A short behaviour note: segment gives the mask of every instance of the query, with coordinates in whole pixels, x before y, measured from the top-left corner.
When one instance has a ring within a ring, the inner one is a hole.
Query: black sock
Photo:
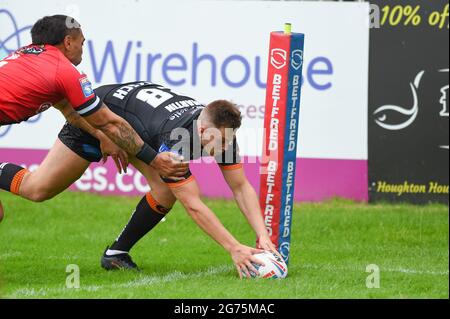
[[[18,194],[19,188],[22,181],[23,177],[27,171],[26,169],[20,166],[14,164],[8,163],[0,163],[0,189],[2,189],[15,194]]]
[[[142,198],[137,207],[130,220],[114,243],[108,248],[111,250],[117,250],[129,252],[134,245],[152,229],[157,225],[162,218],[168,213],[170,209],[165,208],[154,200],[150,193]]]

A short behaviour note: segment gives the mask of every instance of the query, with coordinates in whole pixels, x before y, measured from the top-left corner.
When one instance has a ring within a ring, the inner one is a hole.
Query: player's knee
[[[48,190],[44,189],[34,190],[29,196],[26,197],[30,200],[34,202],[39,203],[52,199],[55,195]]]
[[[146,194],[146,198],[147,202],[151,208],[159,213],[163,214],[165,215],[169,213],[173,206],[174,202],[169,199],[162,199],[161,197],[157,196],[156,196],[150,192]]]
[[[176,199],[174,200],[170,199],[166,199],[164,202],[163,206],[166,207],[168,213],[169,211],[170,213],[170,211],[175,203]]]

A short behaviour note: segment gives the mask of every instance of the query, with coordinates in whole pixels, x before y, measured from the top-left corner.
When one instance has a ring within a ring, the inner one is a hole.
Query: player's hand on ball
[[[108,137],[104,136],[104,137],[100,139],[100,146],[103,158],[102,159],[102,164],[106,163],[108,156],[112,157],[120,175],[123,172],[127,173],[128,161],[128,154],[122,149],[110,140]]]
[[[182,180],[184,175],[188,172],[189,166],[189,162],[183,162],[184,158],[176,154],[169,152],[162,152],[157,155],[151,164],[151,166],[157,170],[161,176],[175,180]]]
[[[268,235],[269,234],[264,234],[259,237],[258,236],[257,248],[262,249],[266,251],[270,251],[274,253],[280,257],[281,258],[282,257],[277,250],[275,245],[273,243]]]
[[[239,244],[231,250],[230,254],[232,258],[240,277],[242,280],[243,274],[248,278],[252,278],[250,272],[256,273],[254,274],[259,274],[258,270],[251,264],[253,263],[259,265],[263,265],[265,264],[253,256],[255,254],[262,253],[264,250],[254,248]]]

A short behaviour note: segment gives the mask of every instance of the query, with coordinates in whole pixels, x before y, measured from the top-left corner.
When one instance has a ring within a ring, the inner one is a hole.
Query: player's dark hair
[[[46,16],[38,20],[34,25],[31,30],[32,44],[41,45],[47,44],[52,45],[57,45],[62,43],[67,35],[75,32],[79,32],[81,26],[74,18],[63,15],[54,15],[52,16]]]
[[[237,107],[232,103],[226,100],[217,100],[209,104],[208,104],[206,108],[208,116],[216,128],[229,128],[236,129],[241,126],[242,117],[241,113]]]

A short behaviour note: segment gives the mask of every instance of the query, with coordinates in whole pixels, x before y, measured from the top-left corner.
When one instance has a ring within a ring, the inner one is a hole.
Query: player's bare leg
[[[36,170],[25,174],[19,189],[19,195],[24,198],[28,199],[35,202],[41,202],[52,198],[65,190],[81,176],[88,167],[90,163],[76,154],[66,146],[59,140],[59,139],[58,138],[44,160]]]
[[[176,198],[173,194],[170,189],[167,185],[160,177],[157,171],[148,165],[134,157],[130,158],[130,162],[146,179],[151,189],[150,193],[160,204],[166,207],[172,207],[176,200]]]
[[[3,220],[4,216],[4,212],[3,207],[0,199],[0,222]]]
[[[151,189],[141,200],[137,206],[130,220],[121,233],[111,246],[106,249],[101,259],[101,266],[105,269],[109,270],[120,269],[137,269],[137,265],[132,260],[128,253],[135,244],[160,222],[172,207],[176,200],[169,187],[163,181],[155,170],[144,163],[134,158],[130,158],[130,162],[146,179]]]

